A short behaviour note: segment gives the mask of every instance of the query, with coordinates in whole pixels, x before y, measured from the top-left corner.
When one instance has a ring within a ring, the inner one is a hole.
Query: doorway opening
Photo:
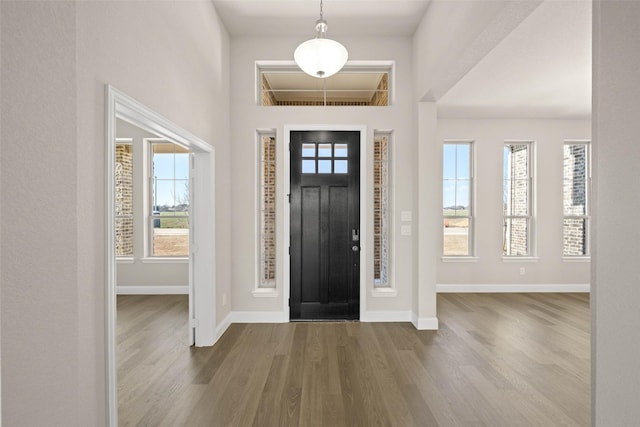
[[[187,247],[188,267],[189,321],[185,334],[189,343],[198,346],[213,345],[216,337],[215,294],[215,254],[213,181],[214,171],[214,151],[212,146],[125,94],[106,84],[106,121],[105,210],[105,262],[106,268],[105,301],[106,325],[105,332],[107,393],[106,398],[106,425],[116,426],[118,422],[116,343],[116,314],[117,294],[116,247],[120,251],[126,246],[116,240],[126,236],[116,232],[122,220],[134,220],[135,214],[131,219],[119,216],[116,209],[120,201],[116,181],[117,123],[126,123],[167,143],[180,147],[180,152],[189,152],[188,171],[186,170],[188,193],[182,198],[189,203],[172,204],[171,218],[164,218],[156,213],[150,202],[143,222],[147,222],[148,241],[152,243],[157,219],[161,224],[163,219],[169,219],[173,225],[185,223],[184,212],[178,215],[176,206],[188,212],[188,243]],[[149,255],[154,253],[153,242],[144,252],[148,262],[154,262]],[[174,176],[172,180],[174,189],[173,196],[177,196],[176,187],[183,182]]]

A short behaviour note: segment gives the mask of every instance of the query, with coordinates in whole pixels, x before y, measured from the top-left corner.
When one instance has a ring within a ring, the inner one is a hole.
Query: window
[[[264,64],[257,65],[259,79],[258,84],[258,105],[264,106],[390,106],[390,82],[393,63],[389,61],[385,61],[378,64],[372,64],[360,65],[348,64],[339,72],[325,79],[321,79],[305,74],[295,65],[287,62]]]
[[[302,160],[301,169],[303,174],[348,174],[348,145],[336,143],[305,143],[302,147]]]
[[[190,194],[189,181],[190,157],[189,151],[175,144],[166,142],[151,142],[150,146],[151,160],[150,191],[151,199],[151,213],[149,217],[150,229],[150,255],[164,257],[189,257],[189,198]]]
[[[274,288],[276,276],[276,139],[274,134],[259,134],[259,145],[258,150],[259,156],[259,234],[260,238],[259,243],[259,270],[260,278],[259,287],[268,288]]]
[[[504,144],[503,165],[503,256],[530,256],[532,251],[531,233],[533,220],[532,211],[532,157],[531,152],[533,143],[527,142],[508,142]]]
[[[473,163],[472,159],[473,153],[473,144],[469,142],[445,142],[443,148],[443,256],[473,256],[472,232],[473,224]]]
[[[566,142],[564,146],[563,167],[563,207],[564,211],[563,228],[563,255],[568,257],[581,256],[590,256],[589,244],[590,198],[591,159],[590,152],[590,142]]]
[[[389,275],[389,254],[390,238],[389,233],[390,217],[390,200],[389,165],[390,133],[375,132],[374,137],[374,195],[373,199],[374,209],[374,287],[383,287],[390,286]]]
[[[115,238],[116,252],[116,256],[121,257],[131,257],[134,255],[133,250],[133,145],[130,140],[127,142],[116,141],[115,168],[115,224],[116,234]]]

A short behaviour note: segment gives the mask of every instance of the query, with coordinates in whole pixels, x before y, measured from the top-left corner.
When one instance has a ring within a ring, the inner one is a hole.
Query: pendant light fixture
[[[326,38],[327,24],[323,17],[323,1],[320,1],[320,19],[316,21],[316,28],[317,34],[316,38],[305,41],[297,47],[294,53],[294,59],[298,66],[306,73],[314,77],[321,78],[326,78],[338,72],[346,64],[348,57],[347,49],[343,45],[336,41]]]

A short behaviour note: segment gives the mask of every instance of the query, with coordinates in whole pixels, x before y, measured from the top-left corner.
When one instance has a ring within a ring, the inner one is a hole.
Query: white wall
[[[77,425],[83,409],[79,403],[80,358],[78,279],[77,209],[76,132],[77,117],[75,51],[75,5],[67,2],[2,2],[2,96],[1,100],[2,124],[2,177],[1,227],[2,285],[2,381],[3,425]],[[91,405],[97,406],[96,393],[100,387],[95,385],[81,391],[93,397]],[[87,423],[94,424],[94,417]]]
[[[438,138],[431,154],[437,159],[440,180],[438,187],[440,206],[442,199],[442,143],[447,140],[467,140],[475,142],[475,186],[476,190],[475,237],[477,262],[442,262],[442,217],[437,217],[440,225],[434,240],[438,246],[438,284],[588,284],[590,280],[590,266],[588,262],[563,262],[563,144],[565,140],[591,140],[590,120],[461,120],[439,119],[438,124]],[[502,262],[502,203],[503,143],[510,140],[534,141],[535,210],[535,230],[534,237],[536,262]],[[520,268],[525,268],[525,275],[520,275]]]
[[[255,99],[255,60],[291,60],[296,47],[304,38],[273,38],[239,37],[232,40],[232,140],[232,208],[234,220],[232,224],[232,302],[234,311],[251,311],[288,312],[281,298],[254,298],[251,293],[255,286],[256,278],[255,250],[257,243],[256,225],[257,201],[255,186],[257,181],[256,168],[256,129],[276,129],[278,145],[277,162],[280,169],[288,152],[283,146],[285,125],[315,124],[344,125],[367,125],[367,147],[364,153],[370,165],[373,160],[372,141],[374,129],[394,129],[394,164],[396,172],[394,179],[394,213],[416,210],[413,194],[416,183],[414,177],[416,161],[416,138],[411,86],[411,38],[347,38],[339,40],[348,48],[351,60],[396,60],[395,103],[390,107],[257,107]],[[367,310],[403,311],[408,313],[411,309],[412,256],[414,236],[399,236],[399,215],[395,215],[394,231],[395,249],[392,263],[398,295],[394,298],[373,298],[367,293]],[[279,268],[282,266],[282,238],[285,234],[282,207],[279,201],[277,216]],[[373,227],[372,209],[370,207],[366,225],[369,234],[367,258],[373,258],[371,234]],[[279,200],[283,200],[283,178],[281,169],[277,192]],[[368,204],[372,207],[372,188],[362,188]],[[367,283],[373,286],[373,270],[372,264],[366,273]],[[282,271],[277,272],[277,286],[282,296]],[[372,169],[368,169],[368,181],[372,183]]]
[[[2,180],[2,219],[10,215],[14,220],[2,223],[2,384],[3,422],[7,425],[103,425],[105,418],[104,308],[105,270],[104,260],[105,116],[104,85],[108,82],[213,145],[217,156],[216,181],[229,183],[229,38],[209,0],[184,2],[2,2]],[[217,281],[222,292],[229,283],[229,189],[222,185],[216,190],[217,214]],[[218,315],[225,318],[225,307],[218,306]]]
[[[149,158],[144,151],[149,149],[144,139],[158,137],[122,120],[118,119],[116,123],[116,138],[131,138],[133,149],[133,210],[134,214],[133,223],[134,230],[133,237],[133,256],[126,259],[117,261],[116,272],[116,284],[122,292],[123,287],[159,287],[179,286],[188,292],[189,276],[189,259],[167,261],[155,260],[151,262],[145,262],[145,241],[146,235],[143,231],[148,224],[148,220],[143,214],[148,200],[145,196],[144,188],[147,184],[145,159]],[[141,290],[137,288],[135,292],[163,292],[160,290]]]
[[[637,188],[640,159],[640,147],[638,140],[640,133],[640,87],[638,83],[640,64],[640,36],[637,25],[640,20],[640,3],[633,1],[618,2],[594,1],[593,100],[594,170],[596,197],[595,253],[593,267],[592,315],[592,423],[596,426],[624,426],[637,425],[640,415],[638,396],[640,385],[640,276],[638,268],[638,257],[640,253],[640,230],[629,221],[640,208],[640,193]]]

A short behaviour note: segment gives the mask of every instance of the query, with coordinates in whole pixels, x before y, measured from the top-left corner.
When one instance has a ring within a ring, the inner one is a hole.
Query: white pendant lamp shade
[[[346,63],[348,58],[348,54],[347,50],[343,45],[336,41],[326,38],[327,24],[323,17],[323,4],[321,0],[320,5],[320,18],[316,23],[317,37],[306,41],[299,45],[294,53],[294,59],[298,66],[306,73],[314,77],[321,78],[326,78],[340,71]]]
[[[326,78],[336,73],[343,68],[347,61],[348,57],[347,49],[343,45],[336,41],[324,38],[315,38],[302,43],[298,46],[294,53],[294,60],[303,71],[312,76],[320,78]]]

